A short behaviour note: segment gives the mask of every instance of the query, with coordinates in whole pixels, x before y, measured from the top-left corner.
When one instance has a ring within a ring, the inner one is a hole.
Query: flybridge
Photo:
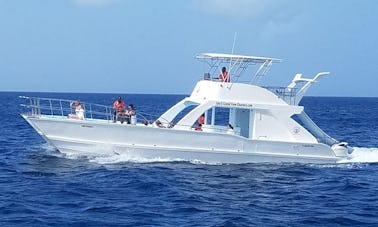
[[[214,53],[201,53],[196,56],[197,59],[205,61],[209,66],[209,71],[204,76],[211,79],[211,75],[217,75],[220,70],[220,68],[226,64],[228,65],[228,70],[233,82],[237,82],[240,78],[242,73],[246,70],[249,65],[253,65],[260,64],[260,66],[255,73],[252,78],[248,83],[253,84],[257,84],[260,79],[267,74],[271,67],[273,63],[278,63],[282,61],[281,59],[273,58],[261,57],[241,55],[230,54]]]
[[[204,76],[205,79],[210,80],[214,79],[218,82],[218,77],[211,77],[213,76],[217,76],[223,66],[228,66],[228,70],[231,80],[229,88],[232,87],[232,83],[238,83],[241,76],[249,65],[260,65],[251,80],[247,81],[248,84],[258,85],[259,80],[268,73],[273,63],[278,63],[283,61],[277,58],[260,57],[252,56],[230,54],[214,53],[201,53],[196,56],[197,59],[204,61],[209,65],[209,71]],[[296,74],[291,83],[286,87],[264,87],[289,104],[294,105],[298,105],[306,92],[313,84],[319,81],[322,76],[330,74],[328,72],[320,72],[312,78],[306,78],[302,77],[302,74]]]

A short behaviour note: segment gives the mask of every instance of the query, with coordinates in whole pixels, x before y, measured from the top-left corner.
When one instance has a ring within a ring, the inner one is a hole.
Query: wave
[[[357,147],[353,147],[354,150],[353,151],[348,158],[346,158],[340,161],[339,163],[378,163],[378,148],[373,148]]]
[[[214,163],[205,162],[200,160],[195,159],[189,161],[177,158],[147,158],[133,155],[125,154],[115,154],[111,155],[103,156],[98,156],[89,158],[89,161],[92,162],[103,165],[115,164],[124,163],[156,163],[177,162],[188,162],[192,164],[199,165],[222,165],[222,163],[218,163],[214,162]]]
[[[118,154],[114,153],[113,155],[100,156],[92,157],[88,160],[91,162],[94,162],[98,164],[102,164],[104,165],[108,164],[127,163],[150,163],[169,162],[181,162],[185,160],[180,159],[176,159],[156,158],[145,158],[143,157],[126,154]]]

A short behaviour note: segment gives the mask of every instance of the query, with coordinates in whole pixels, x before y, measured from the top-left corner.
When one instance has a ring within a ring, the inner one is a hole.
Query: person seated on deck
[[[230,82],[230,79],[229,74],[226,69],[226,67],[222,67],[222,70],[220,74],[219,75],[219,81],[224,82]]]
[[[157,120],[155,123],[157,127],[158,126],[160,128],[167,128],[159,121],[161,120]]]
[[[205,114],[203,114],[198,118],[197,123],[203,125],[205,122]]]
[[[130,104],[128,107],[128,108],[126,112],[126,118],[127,124],[131,124],[135,125],[136,123],[136,114],[135,109],[133,104]]]
[[[168,126],[168,128],[173,128],[174,127],[176,123],[173,121],[171,121]]]
[[[68,114],[68,118],[75,119],[85,120],[84,119],[84,108],[82,104],[78,101],[75,101],[71,103],[71,107],[75,108],[75,114]]]
[[[144,119],[143,123],[146,127],[147,126],[151,123],[149,121],[145,120]]]
[[[125,103],[123,102],[121,97],[118,97],[118,99],[114,101],[113,105],[114,113],[114,117],[113,122],[116,123],[119,117],[121,123],[123,124],[124,120],[125,112]]]
[[[198,126],[193,130],[198,131],[203,131],[202,128],[202,124],[198,124]]]

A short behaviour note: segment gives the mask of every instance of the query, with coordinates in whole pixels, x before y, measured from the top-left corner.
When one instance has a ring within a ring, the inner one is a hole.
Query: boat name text
[[[221,102],[216,102],[216,105],[219,106],[235,107],[253,108],[253,105],[251,104],[241,103],[235,102],[231,102],[219,101]]]

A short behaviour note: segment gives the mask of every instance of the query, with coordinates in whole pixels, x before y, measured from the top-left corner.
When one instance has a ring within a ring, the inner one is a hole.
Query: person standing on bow
[[[219,75],[219,80],[222,82],[230,82],[230,79],[229,74],[226,69],[226,67],[222,67],[222,70],[220,74]]]
[[[119,98],[115,100],[113,104],[114,114],[113,122],[116,123],[119,117],[120,122],[122,123],[124,122],[125,108],[126,104],[123,101],[121,97],[117,97]]]

